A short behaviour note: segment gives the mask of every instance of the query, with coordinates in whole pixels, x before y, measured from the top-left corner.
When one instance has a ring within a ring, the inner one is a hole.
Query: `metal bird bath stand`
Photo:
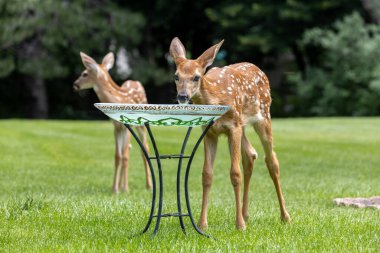
[[[213,125],[215,120],[222,116],[226,112],[231,108],[227,106],[197,105],[168,105],[128,104],[98,103],[94,105],[111,118],[124,124],[137,142],[141,149],[148,163],[152,178],[153,190],[151,208],[149,218],[144,228],[140,234],[141,235],[147,232],[152,222],[153,218],[156,218],[156,222],[152,237],[155,236],[159,228],[161,218],[166,217],[178,217],[182,231],[186,234],[185,225],[183,221],[183,217],[189,217],[193,228],[201,235],[211,238],[211,236],[202,232],[197,226],[193,217],[190,205],[188,186],[189,173],[194,156],[202,140],[211,126]],[[157,145],[150,126],[183,126],[188,127],[188,129],[179,154],[167,154],[163,155],[159,153]],[[177,178],[176,182],[177,208],[177,212],[171,213],[162,213],[163,193],[163,180],[161,159],[178,159]],[[132,125],[146,126],[154,151],[154,156],[150,156],[138,136],[132,128]],[[184,154],[187,142],[194,126],[204,126],[203,131],[189,155]],[[182,163],[184,159],[188,159],[186,167],[184,183],[184,189],[187,212],[183,213],[181,202],[181,175]],[[156,175],[153,168],[152,160],[156,160],[158,172],[158,184],[156,180]],[[156,207],[157,183],[159,188],[158,197],[158,207]]]

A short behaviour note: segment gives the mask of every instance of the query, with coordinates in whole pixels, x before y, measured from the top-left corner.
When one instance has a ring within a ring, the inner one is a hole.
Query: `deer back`
[[[215,67],[209,70],[203,77],[200,90],[200,96],[197,98],[193,98],[195,103],[206,104],[211,104],[230,105],[232,108],[229,114],[225,115],[228,117],[232,117],[239,122],[245,125],[245,124],[264,119],[270,119],[270,108],[271,100],[269,82],[267,76],[258,67],[253,64],[244,62],[231,65],[220,68]]]

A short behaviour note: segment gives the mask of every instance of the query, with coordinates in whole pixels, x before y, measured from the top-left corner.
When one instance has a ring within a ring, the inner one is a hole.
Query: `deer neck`
[[[123,98],[125,95],[123,91],[121,89],[111,78],[108,74],[105,74],[104,76],[98,79],[93,88],[98,97],[101,102],[106,103],[121,103],[123,102]]]

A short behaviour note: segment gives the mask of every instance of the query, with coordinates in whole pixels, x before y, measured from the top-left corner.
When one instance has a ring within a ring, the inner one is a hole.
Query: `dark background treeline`
[[[178,36],[185,45],[189,57],[197,57],[206,49],[224,37],[225,42],[213,66],[219,66],[232,63],[246,61],[256,64],[267,73],[271,81],[273,102],[273,115],[278,117],[301,116],[337,116],[380,115],[380,2],[376,0],[353,1],[349,0],[290,0],[286,1],[268,0],[255,1],[215,0],[190,1],[186,0],[147,0],[131,1],[83,0],[0,0],[0,117],[79,119],[98,118],[103,116],[92,105],[98,100],[92,90],[78,94],[73,92],[72,83],[84,69],[78,53],[83,51],[98,61],[109,51],[114,52],[118,62],[110,74],[118,84],[129,78],[139,80],[145,85],[150,103],[173,103],[175,96],[173,79],[174,66],[167,52],[172,37]]]

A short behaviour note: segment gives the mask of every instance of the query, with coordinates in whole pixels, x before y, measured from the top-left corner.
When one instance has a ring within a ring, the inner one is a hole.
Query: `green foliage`
[[[257,1],[223,1],[216,7],[206,9],[206,13],[211,20],[219,25],[219,29],[216,29],[217,34],[227,39],[234,49],[231,58],[234,59],[241,55],[246,56],[254,55],[253,52],[269,55],[289,51],[289,47],[293,44],[295,40],[300,38],[304,30],[313,25],[325,25],[332,21],[334,17],[357,5],[348,0],[339,0],[335,1],[325,0],[312,0],[307,2],[300,0],[283,1],[275,0],[269,1],[263,0]],[[331,15],[334,11],[335,15]]]
[[[132,13],[113,3],[102,4],[101,2],[92,0],[62,1],[47,0],[43,1],[31,0],[1,1],[0,6],[0,54],[0,77],[6,77],[13,71],[24,74],[28,74],[46,78],[60,78],[70,76],[74,66],[80,66],[79,51],[84,51],[90,54],[105,54],[111,46],[115,49],[122,47],[133,48],[141,39],[140,29],[144,24],[144,20],[141,15]]]
[[[297,92],[300,100],[299,103],[301,113],[305,115],[375,115],[380,112],[380,76],[379,72],[380,68],[380,27],[365,23],[359,14],[355,13],[347,16],[340,21],[335,22],[331,29],[316,28],[306,31],[300,43],[309,57],[310,66],[307,69],[305,79],[299,73],[291,78],[297,84]]]
[[[170,85],[173,80],[172,76],[174,76],[169,72],[169,68],[164,68],[156,63],[155,61],[151,62],[142,57],[138,57],[133,63],[134,68],[131,77],[133,79],[138,80],[144,84],[144,86],[162,86],[169,83]],[[166,87],[162,87],[162,89],[166,89]]]
[[[300,0],[282,1],[278,0],[238,1],[225,0],[214,6],[206,9],[206,13],[211,21],[215,24],[214,31],[215,37],[220,37],[226,40],[222,48],[226,51],[226,63],[246,61],[254,63],[267,73],[270,81],[273,99],[272,114],[276,116],[289,116],[296,115],[295,108],[297,101],[294,97],[296,93],[291,85],[286,82],[286,72],[304,74],[306,65],[303,53],[296,42],[301,39],[305,30],[314,27],[324,27],[353,10],[360,10],[360,1],[340,0],[335,1],[327,0],[314,0],[304,1]]]
[[[219,140],[209,204],[209,228],[207,232],[216,237],[216,241],[199,236],[192,228],[188,217],[184,217],[188,235],[183,235],[177,218],[162,218],[157,236],[151,240],[152,227],[145,236],[130,238],[145,226],[150,210],[151,191],[146,190],[144,167],[137,144],[133,142],[129,162],[130,193],[113,195],[111,191],[114,154],[113,127],[111,122],[59,121],[26,121],[20,120],[0,121],[0,151],[0,170],[0,252],[211,252],[377,252],[380,244],[380,227],[379,210],[337,207],[332,204],[332,198],[378,195],[380,167],[380,137],[379,132],[380,118],[333,119],[318,119],[274,120],[273,124],[277,154],[281,165],[281,183],[288,210],[292,218],[292,223],[286,225],[281,222],[278,202],[273,183],[266,168],[262,149],[253,129],[247,129],[246,133],[260,155],[255,164],[250,186],[249,207],[250,219],[244,232],[235,230],[235,203],[233,189],[230,180],[229,151],[226,137]],[[191,207],[197,222],[201,206],[203,151],[199,148],[190,171],[189,184]],[[181,148],[180,142],[186,133],[186,128],[152,127],[161,153],[172,154],[178,153]],[[167,213],[176,211],[176,177],[177,161],[167,159],[162,161],[164,182],[164,197],[163,212]],[[194,128],[187,147],[192,148],[201,132],[201,128]]]
[[[16,0],[12,1],[0,0],[0,99],[6,106],[0,109],[0,117],[24,117],[16,98],[23,99],[26,108],[34,108],[33,101],[49,101],[50,117],[73,118],[91,114],[92,102],[96,101],[95,94],[91,99],[80,98],[71,92],[71,83],[83,69],[78,52],[83,51],[99,61],[108,51],[118,52],[121,47],[126,48],[132,71],[128,78],[141,81],[146,88],[149,101],[153,103],[170,103],[175,95],[173,80],[174,65],[168,56],[168,48],[172,38],[178,36],[184,43],[189,57],[197,57],[208,47],[223,38],[225,42],[214,64],[216,66],[245,61],[253,62],[268,73],[272,86],[272,92],[274,96],[273,115],[291,115],[298,92],[284,82],[284,72],[294,72],[299,73],[298,77],[306,75],[305,54],[309,55],[310,51],[301,51],[297,42],[308,28],[330,26],[332,22],[355,10],[363,12],[361,1],[339,0],[310,0],[306,2],[301,0],[260,0],[256,1],[246,0],[239,1],[225,0],[220,1],[150,0],[130,1],[82,0],[65,1],[45,0]],[[354,90],[358,94],[362,94],[358,102],[362,108],[374,108],[357,111],[351,114],[378,114],[376,95],[380,85],[374,65],[372,77],[368,82],[368,89]],[[324,72],[314,68],[317,60],[321,66],[321,61],[317,56],[309,57],[308,76],[312,76],[316,79],[307,81],[317,83],[325,81]],[[40,91],[34,99],[27,96],[34,90],[32,78],[46,84],[48,99]],[[299,112],[305,115],[326,115],[322,110],[312,109],[315,104],[302,108]],[[117,83],[121,83],[126,77],[111,69],[111,74]],[[320,91],[309,87],[301,87],[314,93],[314,97],[323,96]],[[366,1],[371,3],[368,9],[374,9],[377,5],[376,1]],[[326,111],[327,115],[339,114],[335,109],[331,112]],[[336,104],[341,107],[346,107],[337,99]],[[375,58],[371,55],[364,65]],[[370,75],[363,72],[355,75]],[[321,45],[318,51],[323,54]],[[335,92],[334,88],[330,87],[331,92]],[[327,105],[331,102],[320,102]]]

